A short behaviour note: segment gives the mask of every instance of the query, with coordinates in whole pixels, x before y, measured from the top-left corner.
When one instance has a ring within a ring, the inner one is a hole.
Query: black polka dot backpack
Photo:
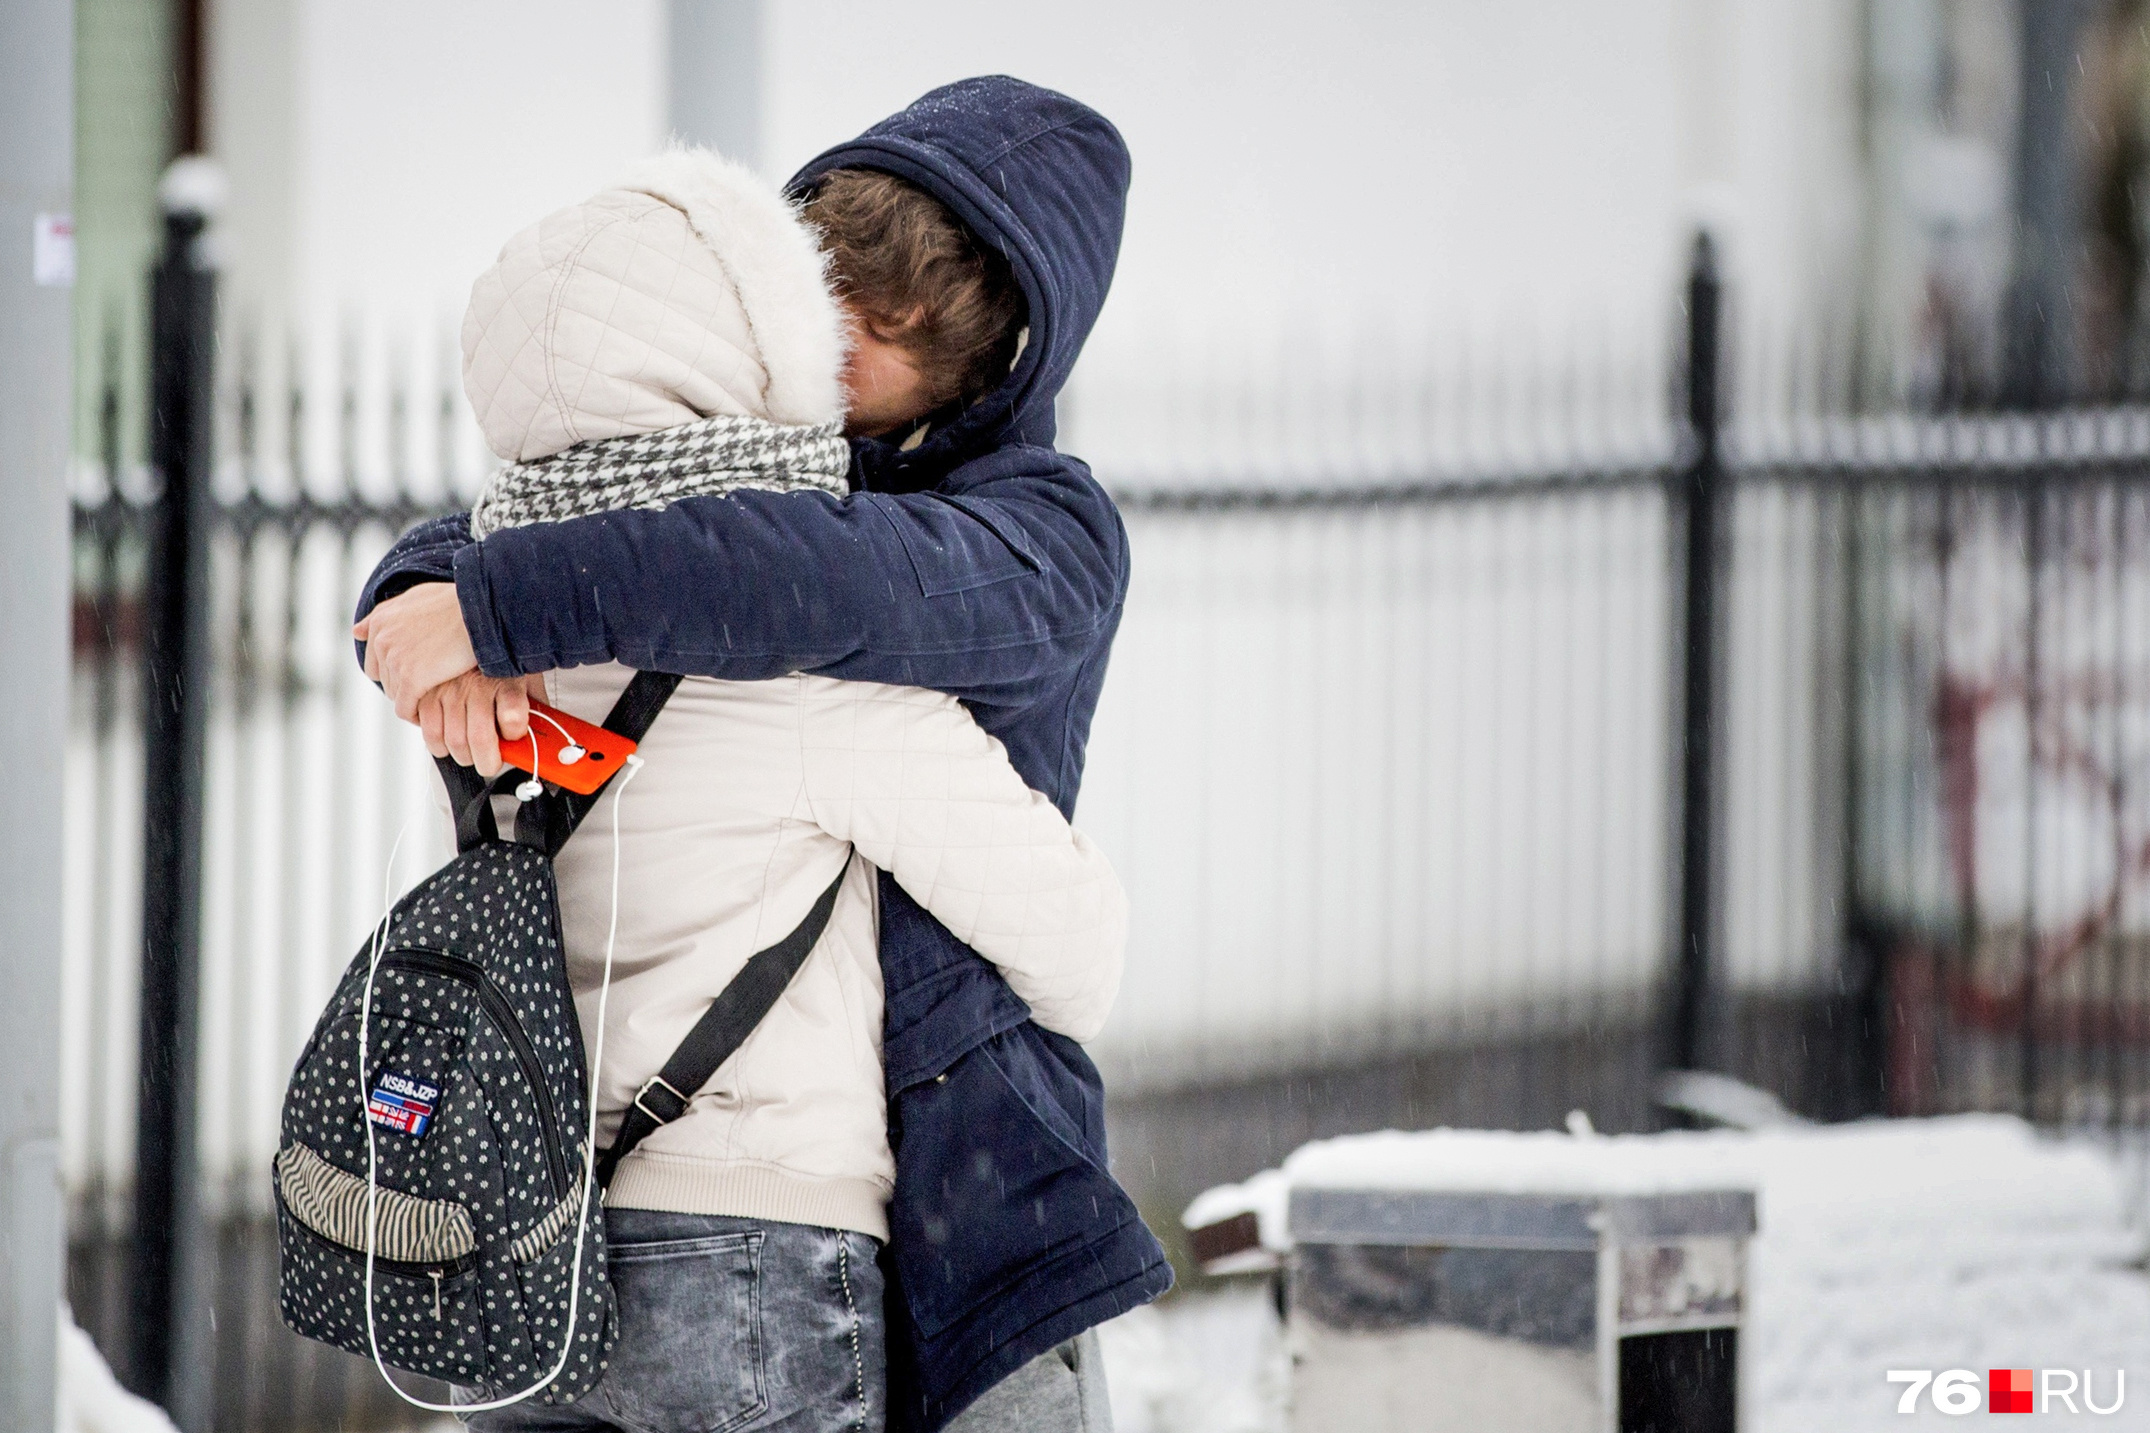
[[[273,1179],[278,1213],[281,1317],[293,1331],[371,1359],[406,1402],[463,1414],[531,1399],[563,1405],[587,1393],[602,1375],[615,1335],[615,1300],[606,1273],[601,1191],[622,1156],[649,1133],[675,1117],[774,1004],[824,928],[838,892],[833,883],[796,931],[751,959],[635,1101],[610,1149],[596,1154],[588,1066],[566,967],[552,860],[606,790],[633,780],[641,759],[631,756],[622,774],[585,796],[508,771],[495,781],[443,760],[457,826],[458,856],[395,903],[347,969],[295,1067],[285,1098]],[[633,679],[602,725],[639,742],[680,680],[646,672]],[[459,1386],[456,1404],[429,1404],[396,1385],[391,1368]],[[511,839],[499,835],[494,797],[520,798]]]

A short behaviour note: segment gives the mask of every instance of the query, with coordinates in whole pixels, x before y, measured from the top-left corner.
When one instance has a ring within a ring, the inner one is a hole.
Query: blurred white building
[[[1235,443],[1217,409],[1302,404],[1316,427],[1352,393],[1477,385],[1563,363],[1652,374],[1606,402],[1629,416],[1664,406],[1654,377],[1691,231],[1705,221],[1726,241],[1747,330],[1840,310],[1858,259],[1862,209],[1860,5],[1853,0],[1540,0],[1491,8],[1469,0],[1300,6],[1262,0],[1026,6],[947,0],[894,7],[843,0],[472,1],[447,8],[408,1],[231,0],[210,9],[207,142],[232,173],[234,202],[221,227],[237,321],[304,334],[316,365],[334,362],[348,332],[421,372],[440,356],[468,283],[509,233],[591,190],[674,131],[744,153],[775,177],[938,84],[980,71],[1016,73],[1090,101],[1122,127],[1135,156],[1135,185],[1117,287],[1070,397],[1071,443],[1130,474],[1288,465],[1269,441]],[[1397,434],[1376,461],[1409,467],[1426,438]]]

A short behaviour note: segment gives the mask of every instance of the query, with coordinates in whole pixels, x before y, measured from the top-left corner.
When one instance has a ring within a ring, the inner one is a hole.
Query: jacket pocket
[[[618,1298],[619,1335],[604,1380],[607,1396],[638,1423],[661,1433],[726,1433],[759,1417],[769,1407],[759,1318],[761,1233],[749,1232],[696,1238],[613,1244],[609,1250],[609,1274]]]
[[[1025,534],[981,503],[931,492],[913,495],[913,500],[899,504],[883,495],[875,498],[906,549],[924,597],[948,595],[1040,572],[1042,565]]]
[[[1063,1114],[1050,1118],[1033,1106],[1053,1103],[1050,1075],[1033,1044],[1041,1033],[1026,1023],[972,1049],[934,1081],[912,1086],[897,1096],[898,1182],[890,1208],[891,1242],[907,1310],[922,1335],[936,1336],[992,1300],[1052,1258],[1100,1233],[1099,1222],[1125,1200],[1104,1170],[1070,1139],[1080,1125]]]

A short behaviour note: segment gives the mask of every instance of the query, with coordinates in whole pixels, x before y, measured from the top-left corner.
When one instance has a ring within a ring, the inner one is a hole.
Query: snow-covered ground
[[[58,1404],[56,1426],[58,1433],[177,1433],[172,1423],[162,1410],[120,1387],[91,1338],[75,1324],[70,1313],[62,1308],[59,1328]]]
[[[1761,1231],[1751,1250],[1746,1403],[1758,1433],[1848,1433],[1905,1427],[1887,1369],[1973,1369],[2012,1368],[2093,1370],[2099,1403],[2112,1401],[2116,1370],[2127,1371],[2127,1402],[2115,1416],[2074,1415],[2103,1428],[2150,1428],[2150,1278],[2140,1266],[2146,1243],[2124,1218],[2124,1169],[2091,1145],[2043,1139],[2012,1118],[1980,1116],[1769,1131],[1605,1138],[1463,1132],[1361,1136],[1307,1147],[1239,1202],[1275,1218],[1290,1182],[1388,1187],[1629,1191],[1749,1183],[1757,1191]],[[1103,1330],[1118,1433],[1281,1433],[1288,1366],[1266,1288],[1252,1281],[1135,1312]],[[2041,1398],[2040,1422],[2075,1421],[2065,1409],[2048,1414]],[[1918,1418],[1945,1418],[1922,1396]],[[1233,1205],[1222,1195],[1204,1213]]]
[[[1887,1369],[1935,1370],[2013,1368],[2091,1370],[2100,1403],[2111,1402],[2116,1370],[2126,1370],[2126,1403],[2113,1417],[2040,1411],[2038,1421],[2150,1430],[2150,1276],[2141,1268],[2146,1243],[2124,1218],[2125,1169],[2102,1148],[2041,1138],[2012,1118],[1976,1116],[1758,1132],[1606,1137],[1464,1131],[1359,1136],[1305,1147],[1277,1174],[1204,1200],[1204,1219],[1238,1206],[1262,1210],[1265,1239],[1280,1242],[1289,1184],[1603,1193],[1746,1185],[1757,1190],[1761,1231],[1752,1247],[1747,1327],[1750,1433],[1859,1433],[1905,1427]],[[1283,1433],[1289,1365],[1266,1281],[1250,1279],[1134,1312],[1102,1329],[1117,1433]],[[62,1321],[62,1433],[170,1433],[163,1415],[116,1387],[86,1336]],[[1922,1396],[1918,1418],[1944,1418]]]
[[[1101,1332],[1116,1433],[1281,1433],[1288,1367],[1281,1332],[1267,1288],[1251,1282],[1217,1292],[1177,1296],[1160,1306],[1141,1308],[1102,1327]]]

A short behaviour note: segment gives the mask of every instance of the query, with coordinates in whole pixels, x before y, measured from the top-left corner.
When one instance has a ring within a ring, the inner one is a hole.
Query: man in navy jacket
[[[419,583],[449,581],[482,672],[498,678],[596,662],[742,681],[800,672],[940,689],[960,698],[1030,784],[1072,815],[1088,733],[1129,579],[1125,527],[1085,464],[1054,451],[1054,402],[1106,297],[1120,242],[1130,162],[1122,139],[1105,118],[1067,97],[1001,76],[950,84],[809,163],[790,184],[801,195],[832,169],[882,170],[926,189],[1007,259],[1027,305],[1028,336],[1008,377],[979,400],[884,439],[853,439],[854,495],[838,505],[755,491],[503,531],[474,544],[464,514],[419,526],[390,549],[360,596],[360,618]],[[888,1250],[891,1426],[931,1433],[1032,1359],[1170,1288],[1170,1265],[1106,1167],[1101,1086],[1094,1065],[1075,1042],[1039,1028],[1002,978],[883,877],[881,951],[886,988],[884,1059],[897,1170]],[[794,581],[803,567],[822,575],[810,590]]]

